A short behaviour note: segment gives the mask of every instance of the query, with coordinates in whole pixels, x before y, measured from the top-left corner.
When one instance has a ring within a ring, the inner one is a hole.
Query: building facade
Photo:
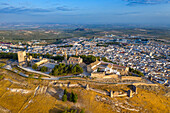
[[[80,58],[74,57],[70,57],[67,61],[68,66],[70,64],[76,65],[74,64],[79,64],[83,63],[83,59],[79,57]]]
[[[26,63],[26,51],[18,51],[18,61],[19,65],[22,65]]]

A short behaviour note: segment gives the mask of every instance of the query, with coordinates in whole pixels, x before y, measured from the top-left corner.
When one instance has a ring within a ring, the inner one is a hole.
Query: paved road
[[[34,69],[22,67],[17,65],[18,67],[26,71],[39,74],[49,77],[52,77],[48,74],[42,73],[43,72],[32,70]]]
[[[49,80],[59,80],[60,79],[73,80],[83,81],[92,82],[104,84],[119,84],[117,85],[126,84],[131,84],[140,83],[138,82],[133,82],[119,83],[104,82],[93,81],[89,80],[75,79],[68,79],[71,77],[76,77],[74,75],[68,76],[56,77],[48,75],[49,76],[51,77],[49,78],[43,77],[40,79]],[[11,65],[6,65],[2,68],[4,68],[8,70],[13,71],[13,72],[18,73],[18,70],[12,70]],[[19,72],[21,73],[18,74],[24,77],[28,77],[27,78],[30,76],[23,73]],[[33,73],[36,71],[32,71],[32,70],[29,72],[33,72]],[[32,77],[36,79],[39,77]],[[150,84],[154,84],[152,83],[147,83]],[[27,70],[29,71],[29,69]],[[37,71],[36,72],[37,74]]]
[[[47,74],[37,71],[32,70],[27,68],[24,68],[20,66],[17,66],[20,68],[24,70],[29,72],[41,74],[47,76],[51,78],[42,77],[41,79],[48,80],[59,80],[61,78],[65,78],[74,77],[74,75],[69,76],[65,76],[59,77],[51,76]],[[11,66],[12,65],[6,65],[2,68],[4,68],[8,70],[12,71],[16,73],[18,73],[18,70],[13,70]],[[30,76],[25,74],[21,72],[18,74],[24,77],[28,77],[27,78]],[[39,77],[32,77],[37,79]]]

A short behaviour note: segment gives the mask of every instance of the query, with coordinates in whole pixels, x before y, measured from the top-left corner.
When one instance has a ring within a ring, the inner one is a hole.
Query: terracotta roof
[[[106,67],[112,68],[112,64],[108,64],[108,66]]]
[[[88,65],[91,67],[93,67],[93,66],[98,64],[99,63],[101,62],[97,60],[97,61],[94,62]]]
[[[115,67],[125,69],[126,67],[127,66],[122,66],[114,64],[113,65],[113,69]]]

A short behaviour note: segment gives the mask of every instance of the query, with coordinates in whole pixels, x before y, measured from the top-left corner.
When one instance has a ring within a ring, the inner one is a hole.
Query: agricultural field
[[[84,37],[88,38],[97,37],[103,37],[106,35],[112,34],[118,37],[119,37],[127,35],[141,36],[148,39],[152,39],[158,41],[162,41],[168,43],[170,40],[170,32],[169,28],[165,29],[166,28],[147,28],[143,27],[143,28],[130,27],[128,28],[124,27],[108,26],[110,25],[102,26],[92,26],[88,25],[86,26],[82,26],[85,28],[75,28],[77,27],[58,29],[59,28],[50,29],[46,28],[38,29],[29,29],[29,28],[25,30],[0,30],[0,40],[3,42],[17,43],[20,42],[26,43],[26,41],[35,40],[45,40],[48,44],[51,43],[57,44],[60,39],[74,38],[79,37]]]

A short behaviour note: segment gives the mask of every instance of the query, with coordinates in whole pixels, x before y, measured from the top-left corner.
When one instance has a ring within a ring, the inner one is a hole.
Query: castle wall
[[[38,66],[44,63],[48,62],[48,59],[42,59],[41,61],[36,63]]]
[[[103,78],[105,76],[105,72],[98,72],[94,73],[91,73],[91,77]]]
[[[118,75],[116,74],[112,74],[110,75],[106,75],[102,78],[113,78],[118,79]]]
[[[141,77],[129,76],[122,76],[121,79],[124,80],[138,80],[138,81],[142,79]]]

